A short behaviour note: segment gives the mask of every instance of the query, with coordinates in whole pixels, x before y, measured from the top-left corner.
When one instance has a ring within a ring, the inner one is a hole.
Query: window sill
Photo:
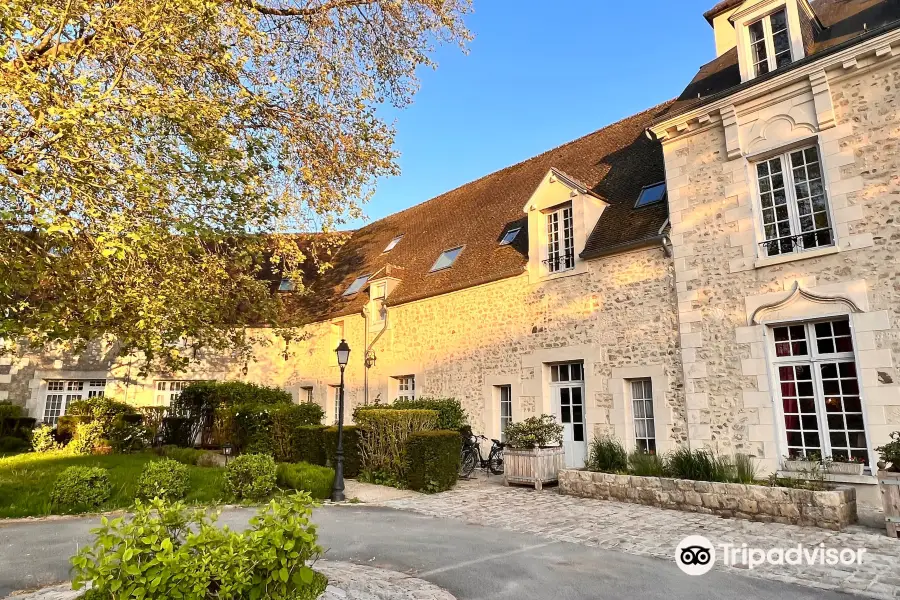
[[[797,253],[769,257],[759,258],[754,262],[754,268],[762,268],[792,262],[836,254],[841,251],[839,246],[836,245]]]
[[[825,473],[824,477],[826,482],[860,485],[877,485],[878,481],[876,476],[868,474],[861,475],[829,474]],[[803,474],[793,471],[787,471],[779,470],[777,473],[778,477],[787,478],[804,478],[798,476]]]
[[[572,268],[551,273],[545,270],[541,275],[540,280],[545,281],[568,277],[585,273],[587,270],[586,265],[583,263],[578,263]]]

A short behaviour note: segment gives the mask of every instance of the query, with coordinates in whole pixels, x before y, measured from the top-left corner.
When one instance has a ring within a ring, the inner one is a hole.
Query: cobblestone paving
[[[329,586],[319,600],[457,600],[450,593],[426,581],[394,571],[342,562],[330,561],[318,561],[314,568],[329,577]],[[31,592],[8,596],[6,600],[74,600],[82,593],[72,590],[68,583]]]
[[[727,519],[714,516],[658,509],[639,505],[562,496],[552,489],[539,492],[526,488],[505,487],[480,481],[460,483],[455,490],[437,495],[387,501],[381,505],[437,517],[457,519],[468,523],[532,534],[544,538],[671,560],[678,542],[689,535],[702,535],[711,541],[718,551],[721,544],[732,544],[739,548],[745,543],[750,548],[795,548],[799,543],[811,549],[823,544],[828,548],[866,549],[861,565],[764,565],[751,570],[745,567],[725,567],[718,559],[716,568],[723,570],[737,569],[742,574],[823,589],[838,590],[863,596],[892,600],[900,597],[900,540],[890,538],[882,532],[862,527],[852,527],[842,532],[811,528]]]

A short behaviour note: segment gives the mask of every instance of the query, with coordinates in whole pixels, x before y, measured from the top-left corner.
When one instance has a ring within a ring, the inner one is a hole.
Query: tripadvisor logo
[[[715,549],[712,543],[706,538],[702,536],[688,536],[681,541],[676,548],[675,555],[675,561],[679,568],[685,573],[692,576],[697,576],[705,574],[711,570],[715,562]]]

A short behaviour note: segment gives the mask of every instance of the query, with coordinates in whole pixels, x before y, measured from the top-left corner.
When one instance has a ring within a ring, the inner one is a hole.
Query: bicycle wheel
[[[476,467],[477,459],[473,450],[465,450],[463,453],[459,473],[460,477],[467,478],[472,474]]]
[[[498,475],[502,475],[504,471],[503,449],[500,449],[492,452],[489,458],[489,469],[492,474]]]

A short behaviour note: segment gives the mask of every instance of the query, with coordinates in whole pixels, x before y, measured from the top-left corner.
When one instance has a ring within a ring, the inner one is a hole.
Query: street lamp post
[[[338,407],[338,437],[336,453],[335,476],[331,498],[333,502],[341,502],[345,501],[344,490],[343,465],[343,431],[344,409],[344,370],[349,360],[350,348],[343,338],[335,351],[341,375],[339,392]]]

